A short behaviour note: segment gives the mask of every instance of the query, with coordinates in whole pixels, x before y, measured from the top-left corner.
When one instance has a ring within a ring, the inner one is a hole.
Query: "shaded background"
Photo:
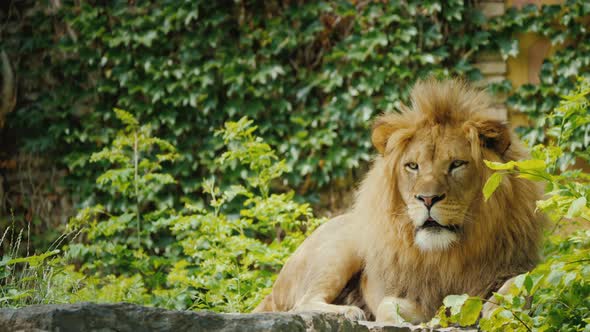
[[[203,202],[202,183],[205,176],[216,173],[223,184],[231,184],[242,175],[231,167],[222,170],[212,162],[223,143],[212,133],[227,120],[236,120],[247,114],[259,127],[259,132],[287,161],[293,172],[275,184],[276,190],[293,188],[322,214],[335,214],[350,204],[350,194],[374,153],[369,140],[370,120],[379,113],[394,111],[400,102],[407,102],[408,89],[416,79],[429,76],[462,76],[480,86],[486,86],[496,99],[496,111],[503,113],[531,144],[545,141],[544,129],[552,121],[544,116],[558,104],[559,96],[574,88],[577,76],[588,76],[590,67],[589,4],[585,1],[266,1],[24,1],[11,0],[0,3],[0,50],[5,53],[16,78],[16,105],[0,110],[4,125],[0,134],[0,229],[13,222],[23,229],[30,221],[34,246],[41,246],[55,238],[76,207],[107,200],[114,209],[129,203],[95,191],[94,181],[105,165],[89,163],[89,155],[111,141],[118,127],[111,108],[120,107],[132,113],[143,123],[150,124],[156,135],[176,145],[183,159],[164,170],[180,181],[177,185],[168,187],[157,201],[163,206],[177,206],[187,199]],[[578,141],[569,151],[588,149],[590,138],[588,126],[577,129]],[[1,79],[5,86],[9,78],[5,70]],[[573,156],[563,167],[576,162]]]

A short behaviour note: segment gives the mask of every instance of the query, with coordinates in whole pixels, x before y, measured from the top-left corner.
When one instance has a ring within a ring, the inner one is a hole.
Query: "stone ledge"
[[[86,331],[115,332],[168,331],[180,332],[187,331],[227,332],[232,331],[331,331],[354,332],[432,331],[415,326],[401,326],[385,325],[372,322],[355,322],[336,314],[318,313],[271,313],[249,314],[221,314],[209,312],[175,311],[124,303],[109,304],[79,303],[64,305],[36,305],[18,309],[0,309],[0,332],[29,331],[57,331],[61,332]],[[466,329],[446,328],[435,331],[476,331]]]

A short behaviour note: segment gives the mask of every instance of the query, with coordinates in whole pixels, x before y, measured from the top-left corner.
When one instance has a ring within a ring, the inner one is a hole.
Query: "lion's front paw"
[[[315,311],[336,313],[344,315],[347,318],[353,320],[366,320],[366,317],[364,311],[358,307],[354,306],[340,305],[329,304],[324,302],[308,302],[310,303],[301,304],[296,307],[291,311],[298,312]]]
[[[393,297],[385,297],[378,307],[376,315],[376,322],[388,323],[398,325],[409,322],[415,324],[420,323],[427,320],[421,312],[416,303],[410,300]]]
[[[378,311],[376,317],[376,321],[382,323],[387,323],[397,325],[401,324],[406,322],[400,314],[398,305],[390,302],[391,303],[383,303],[379,306]]]
[[[342,306],[342,312],[346,318],[350,319],[351,320],[366,320],[366,317],[364,311],[358,307],[354,306]]]

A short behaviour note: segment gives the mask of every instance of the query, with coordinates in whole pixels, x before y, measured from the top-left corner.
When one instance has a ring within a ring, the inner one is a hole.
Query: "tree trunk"
[[[0,50],[0,60],[2,83],[0,93],[0,128],[4,127],[4,123],[6,115],[13,110],[16,104],[16,98],[17,94],[16,87],[16,79],[15,74],[7,55],[3,50]]]

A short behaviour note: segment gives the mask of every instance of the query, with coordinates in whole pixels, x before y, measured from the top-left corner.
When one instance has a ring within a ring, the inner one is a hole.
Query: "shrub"
[[[152,136],[150,126],[141,126],[129,112],[116,109],[115,114],[126,125],[117,135],[111,145],[92,155],[91,161],[102,162],[109,167],[97,180],[97,185],[114,199],[124,202],[115,206],[97,205],[82,209],[69,225],[70,229],[81,229],[82,241],[68,243],[65,249],[64,261],[76,265],[63,268],[59,277],[63,298],[59,301],[74,302],[86,300],[111,302],[122,301],[180,309],[205,309],[235,312],[251,310],[264,296],[264,289],[270,287],[276,273],[290,254],[321,221],[314,218],[309,205],[296,203],[292,192],[284,193],[272,193],[270,183],[288,170],[286,162],[278,159],[271,147],[254,134],[256,129],[247,118],[228,123],[216,134],[222,137],[227,149],[217,160],[219,164],[230,165],[244,174],[245,181],[220,190],[213,178],[203,182],[209,198],[208,207],[187,200],[183,209],[179,211],[155,199],[155,194],[164,186],[175,182],[169,174],[161,173],[162,163],[177,161],[178,156],[174,147],[166,141]],[[234,200],[241,209],[234,215],[225,205]]]

